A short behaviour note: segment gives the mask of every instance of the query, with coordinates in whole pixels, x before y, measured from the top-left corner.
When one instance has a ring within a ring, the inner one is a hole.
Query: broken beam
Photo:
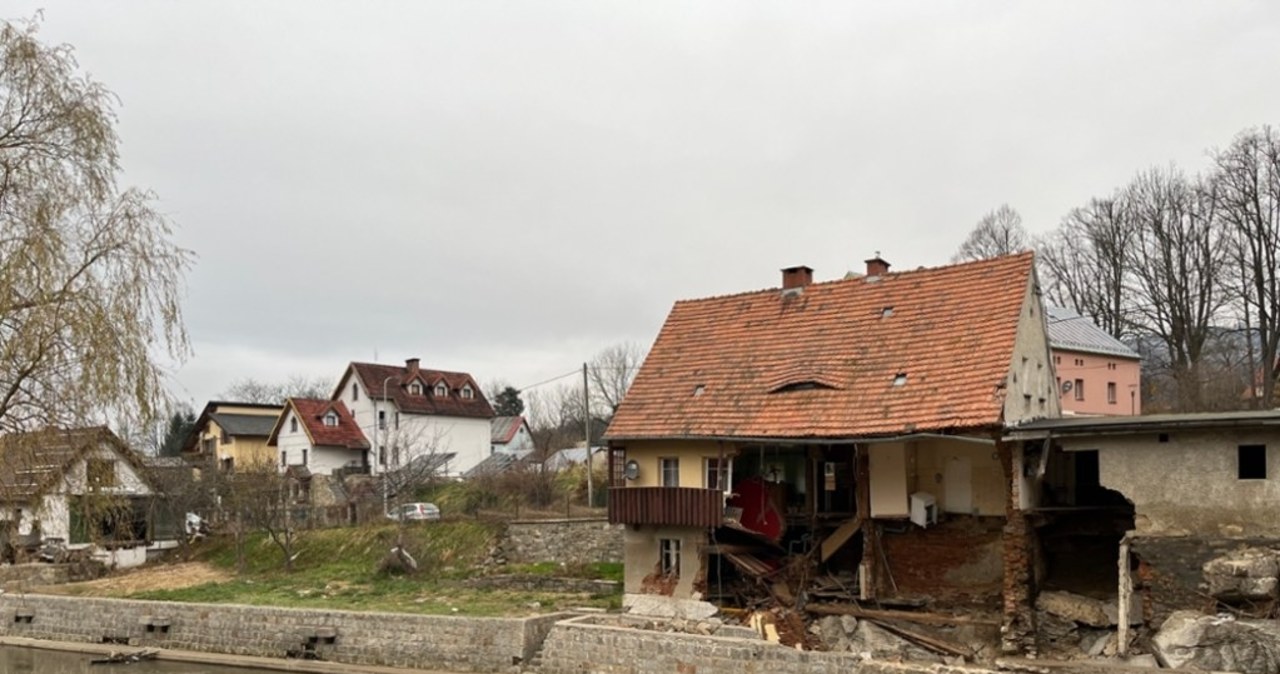
[[[811,603],[804,607],[806,611],[820,615],[847,615],[874,620],[897,620],[934,625],[967,625],[1000,626],[1000,620],[967,616],[959,616],[935,613],[866,609],[851,604]]]

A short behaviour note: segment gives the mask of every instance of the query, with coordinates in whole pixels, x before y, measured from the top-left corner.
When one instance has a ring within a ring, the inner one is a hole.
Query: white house
[[[524,455],[535,449],[533,438],[527,420],[522,416],[500,416],[492,418],[491,427],[491,452],[497,452],[504,451]]]
[[[161,523],[152,502],[157,494],[147,475],[142,459],[105,426],[68,430],[51,430],[0,436],[0,519],[12,544],[32,546],[56,538],[70,550],[98,548],[96,556],[111,565],[130,566],[145,562],[148,548],[171,547],[178,528]]]
[[[371,441],[371,472],[377,474],[423,460],[444,463],[443,473],[454,476],[461,475],[490,455],[492,408],[472,376],[467,373],[422,369],[417,358],[407,359],[404,366],[353,362],[347,369],[330,399],[344,403],[350,410],[358,427]]]
[[[286,400],[284,408],[270,434],[267,445],[278,449],[278,469],[282,474],[292,467],[304,468],[309,475],[331,475],[342,469],[363,469],[370,464],[370,444],[358,426],[350,411],[342,401],[315,399],[291,398]]]

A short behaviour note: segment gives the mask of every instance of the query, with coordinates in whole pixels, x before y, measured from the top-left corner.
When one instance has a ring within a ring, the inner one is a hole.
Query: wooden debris
[[[845,522],[821,542],[821,561],[825,562],[860,530],[862,525],[862,518],[854,517]]]
[[[949,655],[970,658],[974,657],[972,650],[963,645],[916,632],[891,622],[869,619],[872,623],[894,634],[929,650]]]
[[[806,606],[807,611],[820,615],[846,615],[873,620],[898,620],[923,624],[940,625],[967,625],[1000,626],[1000,620],[970,616],[962,616],[934,613],[903,611],[864,609],[855,605],[839,603],[811,603]]]
[[[136,651],[131,653],[113,652],[106,657],[91,660],[90,664],[94,665],[109,664],[130,664],[147,661],[155,660],[159,654],[159,650],[153,649],[146,649],[141,651]]]

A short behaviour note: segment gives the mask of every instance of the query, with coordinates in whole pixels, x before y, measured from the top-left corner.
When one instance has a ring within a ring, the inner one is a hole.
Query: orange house
[[[944,530],[954,520],[956,536],[980,531],[963,548],[995,571],[990,578],[975,579],[973,592],[1000,595],[1002,532],[1007,514],[1030,496],[1022,487],[1021,447],[1001,442],[1005,427],[1060,414],[1033,254],[1027,253],[988,260],[894,273],[882,258],[867,260],[866,274],[814,283],[810,267],[784,268],[781,288],[676,302],[605,436],[610,446],[609,520],[626,525],[624,586],[630,602],[638,595],[662,595],[678,606],[688,599],[730,600],[724,589],[736,581],[768,578],[792,554],[812,554],[830,575],[845,576],[863,597],[910,591],[913,580],[932,587],[948,570],[939,566],[914,579],[911,561],[914,534]],[[1006,560],[1021,560],[1021,542]]]

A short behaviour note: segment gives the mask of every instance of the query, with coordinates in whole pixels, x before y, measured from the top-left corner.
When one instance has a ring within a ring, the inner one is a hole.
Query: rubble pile
[[[1203,565],[1203,573],[1208,594],[1218,601],[1231,606],[1253,608],[1260,604],[1264,613],[1271,613],[1277,596],[1277,589],[1280,584],[1280,556],[1273,550],[1258,548],[1244,548],[1211,560]]]
[[[1192,611],[1176,611],[1168,618],[1152,640],[1154,653],[1164,667],[1239,672],[1243,674],[1267,674],[1280,671],[1280,621],[1268,620],[1240,620],[1227,615],[1209,616]]]
[[[1036,602],[1039,649],[1042,655],[1065,659],[1098,659],[1119,660],[1121,650],[1117,628],[1119,622],[1117,601],[1113,598],[1106,601],[1069,592],[1047,591],[1039,594]],[[1142,625],[1141,602],[1135,597],[1128,621],[1131,626]],[[1129,640],[1125,649],[1130,661],[1139,649],[1138,631],[1129,631]],[[1148,658],[1141,658],[1140,662],[1148,662]]]

